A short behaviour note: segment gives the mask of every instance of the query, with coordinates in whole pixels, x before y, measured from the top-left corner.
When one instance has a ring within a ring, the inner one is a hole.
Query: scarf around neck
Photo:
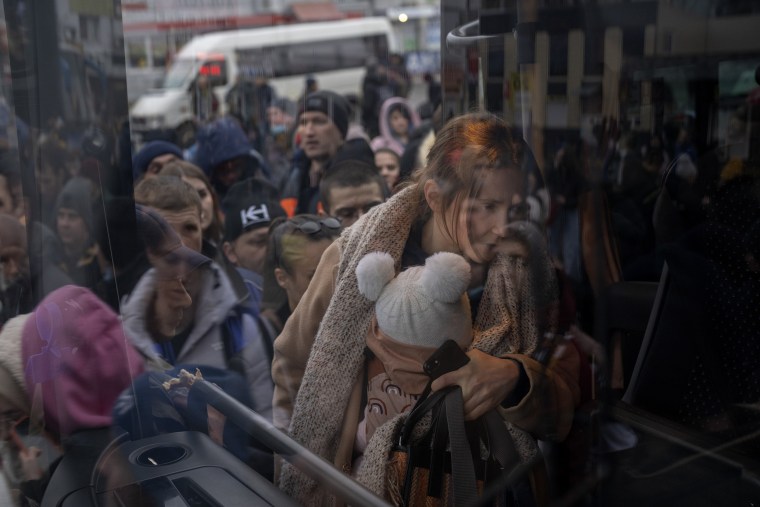
[[[373,209],[342,234],[341,256],[333,295],[319,327],[295,402],[290,427],[290,435],[313,452],[333,463],[341,435],[341,426],[353,386],[364,365],[366,337],[374,315],[374,304],[359,293],[355,270],[359,260],[369,252],[388,252],[396,261],[396,270],[400,270],[400,261],[412,224],[418,219],[418,202],[415,188],[411,187],[401,191],[384,204]],[[532,354],[538,342],[540,313],[548,307],[550,284],[531,285],[540,280],[531,280],[529,264],[524,259],[499,255],[490,265],[483,295],[473,327],[473,347],[495,356],[511,353]],[[384,495],[384,468],[390,443],[377,441],[389,438],[388,432],[397,426],[401,415],[379,428],[368,447],[360,480],[375,493]],[[288,463],[283,463],[279,486],[286,494],[307,505],[320,505],[331,501],[318,490],[317,483]],[[526,432],[510,427],[517,446],[525,459],[535,452],[535,441]],[[541,260],[542,271],[537,278],[549,281],[550,264]]]

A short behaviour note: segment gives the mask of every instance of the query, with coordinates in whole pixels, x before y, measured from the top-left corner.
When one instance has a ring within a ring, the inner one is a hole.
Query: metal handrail
[[[482,35],[478,34],[480,25],[480,20],[474,20],[453,29],[447,34],[446,41],[447,47],[451,48],[458,47],[464,47],[470,45],[479,41],[495,39],[502,37],[501,35]]]
[[[197,380],[193,385],[192,389],[204,396],[205,400],[243,430],[302,471],[348,504],[359,507],[390,507],[390,505],[360,484],[338,470],[326,460],[307,449],[277,428],[265,418],[250,409],[214,385],[204,380]]]

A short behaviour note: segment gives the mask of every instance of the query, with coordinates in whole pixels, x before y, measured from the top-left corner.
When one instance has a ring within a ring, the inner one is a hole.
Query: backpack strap
[[[226,318],[222,328],[223,349],[225,357],[225,363],[229,369],[240,374],[245,378],[246,376],[245,366],[239,358],[239,352],[245,347],[245,338],[243,334],[243,328],[242,317],[237,308],[233,313]]]
[[[267,319],[258,314],[254,318],[261,332],[261,334],[268,360],[268,364],[272,365],[274,354],[274,348],[273,343],[277,335],[274,329]]]
[[[225,331],[224,336],[224,342],[225,358],[228,362],[234,355],[238,353],[244,348],[245,342],[243,335],[242,322],[242,317],[237,311],[231,315],[228,316],[224,323],[224,327]]]
[[[228,366],[237,364],[236,358],[248,343],[248,338],[244,334],[243,325],[244,317],[249,316],[258,328],[265,352],[267,356],[268,364],[272,365],[274,354],[274,348],[273,344],[276,334],[273,328],[264,318],[257,314],[247,311],[246,307],[237,307],[232,315],[227,317],[223,326],[223,334],[225,362]],[[244,371],[239,371],[239,373],[244,373]]]
[[[166,342],[154,343],[154,349],[161,357],[164,360],[173,366],[176,362],[176,355],[171,341]]]

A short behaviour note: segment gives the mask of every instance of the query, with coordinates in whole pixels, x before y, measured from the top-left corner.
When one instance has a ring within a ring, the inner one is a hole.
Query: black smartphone
[[[455,341],[451,340],[447,340],[429,357],[423,365],[423,369],[432,381],[444,374],[458,369],[468,363],[470,359]]]

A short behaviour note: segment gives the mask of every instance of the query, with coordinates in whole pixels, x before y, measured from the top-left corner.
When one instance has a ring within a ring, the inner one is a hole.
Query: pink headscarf
[[[41,405],[45,425],[62,438],[80,430],[111,426],[113,405],[119,395],[144,368],[143,361],[124,334],[121,321],[115,312],[87,289],[71,285],[56,290],[43,299],[25,324],[22,335],[22,361],[25,381],[34,412]]]

